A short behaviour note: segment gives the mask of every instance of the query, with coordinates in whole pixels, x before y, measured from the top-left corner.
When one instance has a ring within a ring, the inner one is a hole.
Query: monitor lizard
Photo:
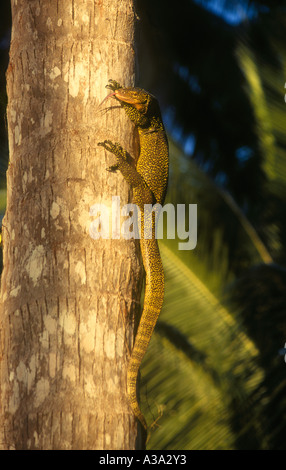
[[[164,272],[154,228],[155,222],[154,214],[152,214],[151,222],[144,221],[144,204],[157,204],[163,205],[167,189],[169,156],[167,139],[158,102],[155,97],[141,88],[123,87],[117,82],[110,79],[107,86],[112,92],[105,98],[114,97],[120,104],[136,127],[139,135],[140,152],[136,165],[129,161],[128,154],[119,143],[113,143],[109,140],[97,143],[116,156],[117,162],[107,170],[112,171],[120,170],[124,178],[132,186],[134,202],[140,209],[141,219],[138,224],[141,229],[140,245],[146,277],[145,292],[143,309],[136,335],[128,366],[127,377],[127,392],[130,405],[133,412],[146,430],[147,428],[146,421],[141,411],[137,400],[136,385],[139,368],[148,346],[162,306],[164,294]],[[152,235],[150,239],[144,237],[144,230],[152,228]],[[149,223],[149,227],[145,226]]]

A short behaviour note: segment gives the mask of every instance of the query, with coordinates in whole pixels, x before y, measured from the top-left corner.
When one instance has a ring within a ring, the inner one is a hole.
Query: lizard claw
[[[100,142],[99,141],[98,146],[102,146],[103,147],[107,150],[116,155],[123,154],[124,152],[122,146],[117,142],[113,143],[109,140],[104,140],[106,141]]]
[[[96,145],[104,147],[107,150],[112,151],[111,149],[113,146],[112,142],[109,140],[105,140],[102,142],[98,142],[98,144]]]
[[[111,89],[113,91],[117,90],[118,89],[122,88],[122,87],[117,81],[110,79],[108,85],[107,83],[106,88]]]
[[[119,168],[118,164],[116,164],[111,166],[107,168],[106,167],[106,171],[112,172],[116,172]]]
[[[103,147],[108,151],[114,154],[117,158],[119,162],[126,161],[127,159],[127,154],[126,152],[118,142],[113,143],[109,140],[104,140],[106,141],[100,142],[99,141],[98,145]],[[113,172],[120,168],[118,164],[112,166],[108,169],[106,170]]]

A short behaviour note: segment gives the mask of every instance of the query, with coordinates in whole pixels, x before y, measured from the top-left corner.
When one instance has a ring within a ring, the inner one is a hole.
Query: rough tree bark
[[[107,138],[122,142],[132,154],[134,147],[130,123],[121,109],[106,110],[106,104],[97,108],[107,93],[105,86],[110,77],[127,86],[135,83],[134,25],[133,0],[12,0],[12,37],[7,75],[10,163],[7,173],[7,208],[3,226],[4,264],[1,289],[1,401],[0,448],[6,449],[135,449],[139,430],[127,403],[126,390],[126,368],[133,337],[134,317],[138,314],[142,273],[137,242],[127,240],[93,240],[89,233],[91,221],[90,207],[97,202],[111,206],[111,196],[120,196],[122,205],[130,202],[131,192],[121,175],[109,173],[105,169],[115,161],[96,144]]]

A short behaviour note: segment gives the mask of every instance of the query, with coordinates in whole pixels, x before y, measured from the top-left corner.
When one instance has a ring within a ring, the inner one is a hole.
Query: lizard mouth
[[[131,91],[133,90],[123,89],[117,89],[119,90],[115,90],[114,94],[118,100],[125,102],[132,105],[137,109],[140,111],[143,110],[146,104],[147,101],[144,97],[143,99],[137,96],[136,97],[136,92]]]
[[[145,112],[147,103],[147,98],[144,96],[137,96],[139,95],[138,91],[135,90],[137,89],[129,89],[125,88],[127,89],[118,89],[111,93],[107,95],[101,103],[101,106],[109,97],[114,96],[120,101],[125,102],[132,105],[133,106],[141,112]]]

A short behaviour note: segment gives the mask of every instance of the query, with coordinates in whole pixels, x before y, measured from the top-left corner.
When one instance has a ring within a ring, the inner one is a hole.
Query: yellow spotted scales
[[[140,153],[135,167],[129,162],[127,152],[117,143],[106,140],[97,144],[114,154],[117,159],[116,164],[110,167],[109,171],[120,170],[127,182],[131,185],[135,204],[140,208],[141,218],[141,233],[140,244],[143,262],[146,274],[145,296],[143,309],[128,367],[127,378],[127,392],[130,405],[135,415],[147,430],[147,424],[138,404],[136,392],[136,385],[139,368],[148,346],[159,314],[161,310],[164,296],[164,272],[154,229],[155,216],[152,217],[152,239],[144,238],[144,229],[149,228],[144,225],[144,204],[158,204],[163,205],[167,188],[168,176],[168,143],[162,120],[158,102],[155,97],[144,90],[139,88],[123,88],[115,80],[109,80],[107,87],[113,91],[107,98],[111,95],[118,101],[138,130],[140,146]]]

